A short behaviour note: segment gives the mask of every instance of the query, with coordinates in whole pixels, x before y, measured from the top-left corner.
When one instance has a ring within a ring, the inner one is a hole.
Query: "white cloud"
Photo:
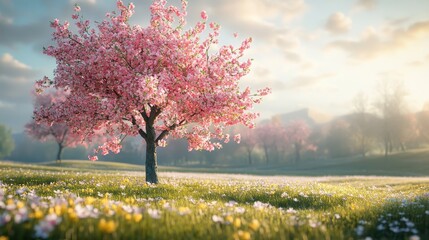
[[[259,21],[274,20],[280,17],[284,22],[289,21],[301,15],[305,10],[307,6],[303,0],[268,0],[264,1],[244,0],[237,0],[233,1],[227,0],[221,0],[213,3],[212,7],[214,11],[222,14],[215,14],[225,18],[238,20],[241,21]]]
[[[95,5],[97,1],[95,0],[70,0],[70,3],[74,4],[85,3],[93,5]]]
[[[360,38],[356,40],[343,40],[331,42],[328,46],[334,48],[342,50],[349,54],[351,57],[359,59],[369,59],[377,57],[384,54],[388,54],[395,51],[406,48],[422,38],[429,36],[429,20],[426,21],[416,22],[405,28],[399,27],[391,29],[387,31],[378,30],[372,27],[367,28]]]
[[[199,16],[199,12],[204,8],[209,16],[209,21],[214,21],[219,23],[225,28],[239,33],[239,35],[245,37],[250,36],[267,44],[267,42],[276,44],[277,39],[287,35],[288,39],[291,31],[289,22],[303,15],[307,7],[306,3],[302,0],[266,0],[262,1],[248,0],[221,0],[217,1],[196,1],[189,5],[189,16]]]
[[[314,75],[301,75],[297,77],[285,87],[289,90],[295,90],[299,88],[305,88],[313,86],[320,83],[322,80],[335,76],[335,74],[333,73],[322,73],[324,74]]]
[[[351,19],[340,12],[336,12],[330,16],[326,22],[325,26],[326,30],[330,31],[331,33],[338,34],[344,33],[348,32],[351,27],[352,23]]]
[[[9,53],[4,53],[0,59],[0,100],[4,103],[27,102],[30,100],[30,93],[33,86],[35,80],[40,77],[40,73],[32,68],[16,59]]]
[[[302,61],[302,57],[297,53],[293,51],[284,51],[284,55],[287,61],[291,63],[301,63]]]
[[[11,18],[4,16],[0,13],[0,23],[7,24],[9,25],[13,23],[13,22],[12,18]]]
[[[369,10],[371,10],[375,8],[376,4],[376,0],[358,0],[355,5],[358,9]]]
[[[0,66],[6,68],[11,68],[15,70],[26,70],[30,69],[30,67],[19,61],[14,58],[11,54],[7,53],[3,54],[3,55],[0,60],[1,64]],[[2,72],[6,70],[2,69]]]
[[[0,109],[10,109],[14,107],[14,104],[6,102],[0,101]]]
[[[409,66],[414,67],[423,67],[427,65],[429,65],[429,53],[428,55],[422,58],[408,63]]]

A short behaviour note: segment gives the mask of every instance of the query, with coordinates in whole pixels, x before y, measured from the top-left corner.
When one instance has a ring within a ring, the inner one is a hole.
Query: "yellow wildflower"
[[[74,201],[71,197],[69,200],[68,198],[68,203],[70,207],[74,207]]]
[[[135,203],[135,199],[132,197],[128,197],[130,198],[126,198],[125,201],[127,204],[134,204]]]
[[[99,230],[104,233],[110,233],[108,234],[115,232],[116,228],[117,228],[117,224],[112,220],[107,221],[103,218],[102,218],[99,223],[98,226]]]
[[[59,216],[67,210],[66,205],[56,205],[54,208],[54,210],[55,214]]]
[[[22,201],[18,201],[16,204],[16,207],[19,209],[23,208],[25,205]]]
[[[158,200],[158,204],[161,206],[162,206],[167,202],[163,199],[159,201]]]
[[[234,239],[235,240],[250,240],[251,238],[251,234],[249,232],[240,230],[238,232],[234,233],[233,237]]]
[[[36,219],[40,219],[44,216],[42,211],[38,208],[35,208],[34,212],[32,216]]]
[[[109,200],[107,198],[103,198],[102,200],[101,198],[101,204],[105,206],[108,206]]]
[[[9,199],[6,201],[6,205],[10,206],[14,205],[14,200],[13,199]]]
[[[141,221],[143,216],[141,213],[137,213],[133,215],[133,220],[137,223]]]
[[[258,230],[260,226],[260,223],[257,219],[253,219],[251,223],[249,225],[249,229],[250,227],[253,231],[257,231]]]
[[[225,220],[230,223],[234,222],[233,221],[233,217],[230,215],[229,215],[225,217]]]
[[[0,236],[0,240],[8,240],[10,239],[6,236]]]
[[[105,206],[103,209],[103,211],[106,215],[110,213],[108,212],[112,211],[108,208],[110,207]]]
[[[185,215],[191,213],[191,210],[187,207],[182,207],[182,206],[178,208],[178,211],[180,215]]]
[[[67,210],[70,220],[74,221],[75,222],[79,221],[78,220],[78,217],[74,209],[72,208],[68,208],[68,210]]]
[[[207,207],[207,205],[203,203],[199,203],[198,206],[199,209],[206,209]]]
[[[239,228],[241,225],[241,219],[239,218],[235,218],[233,222],[233,225],[237,228]]]
[[[95,198],[91,197],[86,197],[85,199],[85,203],[86,205],[90,205],[95,202]]]

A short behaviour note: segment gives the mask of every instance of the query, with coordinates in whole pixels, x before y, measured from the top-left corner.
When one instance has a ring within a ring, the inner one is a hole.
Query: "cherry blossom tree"
[[[256,128],[257,134],[257,139],[259,144],[262,148],[264,153],[266,164],[270,164],[270,150],[274,150],[276,143],[278,134],[278,130],[275,125],[270,122],[258,126],[257,130]]]
[[[315,151],[317,147],[312,144],[308,143],[308,139],[311,133],[311,130],[306,122],[301,120],[297,120],[289,123],[286,127],[285,131],[290,143],[293,144],[294,149],[295,153],[295,162],[296,162],[300,161],[301,157],[301,151],[306,149],[307,150]]]
[[[166,146],[166,137],[187,138],[189,150],[213,150],[221,147],[221,143],[229,137],[224,131],[225,127],[241,123],[251,128],[258,114],[250,111],[255,103],[259,103],[262,96],[268,93],[270,89],[263,89],[253,92],[249,88],[241,89],[238,82],[250,71],[251,59],[243,59],[245,50],[250,47],[251,38],[245,39],[238,48],[231,45],[219,46],[218,40],[220,28],[218,24],[209,21],[205,11],[201,11],[201,19],[194,27],[186,28],[187,2],[181,1],[181,7],[168,6],[166,0],[155,0],[150,7],[151,16],[150,23],[147,27],[132,25],[128,22],[134,11],[134,4],[124,5],[121,0],[117,2],[118,11],[105,14],[107,19],[91,24],[80,15],[80,7],[76,6],[73,17],[77,31],[72,31],[68,22],[61,23],[56,19],[50,24],[54,28],[53,39],[57,45],[45,48],[44,53],[55,58],[57,63],[53,79],[45,77],[37,82],[39,91],[44,88],[55,87],[70,92],[65,101],[47,108],[42,108],[35,112],[36,121],[42,123],[66,123],[72,131],[90,141],[101,128],[108,140],[97,150],[104,154],[111,152],[118,153],[121,148],[120,143],[122,137],[140,135],[146,143],[146,182],[158,183],[156,150],[157,146]],[[91,160],[96,160],[98,156],[92,156]]]
[[[54,123],[50,124],[44,123],[37,123],[34,119],[25,125],[25,130],[27,134],[39,140],[43,141],[54,140],[58,145],[58,150],[56,158],[56,161],[61,163],[61,157],[63,149],[67,147],[75,147],[79,145],[86,145],[82,142],[82,138],[70,131],[68,126],[64,123]],[[35,112],[36,112],[43,108],[49,108],[55,104],[59,104],[65,101],[67,93],[63,91],[60,90],[56,91],[50,91],[43,94],[35,94],[34,104]]]
[[[252,165],[253,164],[252,157],[252,153],[257,145],[257,135],[255,129],[251,129],[243,127],[239,127],[238,129],[234,129],[234,132],[241,132],[241,140],[240,142],[243,146],[247,154],[248,161],[249,165]]]

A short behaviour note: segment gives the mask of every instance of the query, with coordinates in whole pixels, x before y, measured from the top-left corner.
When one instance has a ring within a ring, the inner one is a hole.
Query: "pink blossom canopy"
[[[242,60],[245,50],[249,48],[252,39],[245,39],[238,48],[231,46],[220,46],[216,52],[210,47],[218,43],[220,26],[215,23],[207,23],[208,16],[205,11],[201,13],[202,20],[190,29],[185,29],[186,2],[182,1],[181,8],[167,5],[165,0],[155,0],[150,8],[151,14],[150,26],[129,25],[128,20],[134,12],[134,4],[124,5],[121,1],[117,2],[118,13],[108,13],[105,20],[93,27],[91,23],[79,16],[81,9],[76,7],[73,17],[78,30],[72,32],[68,22],[61,23],[56,19],[50,24],[54,28],[53,39],[57,44],[44,49],[44,53],[54,57],[57,63],[53,80],[46,78],[38,81],[39,88],[55,87],[69,92],[64,102],[55,105],[48,109],[40,109],[34,114],[38,122],[66,122],[73,132],[90,140],[100,131],[111,138],[101,147],[115,152],[119,151],[120,136],[139,134],[144,137],[146,124],[152,124],[159,135],[156,139],[156,145],[165,145],[165,138],[169,135],[179,138],[188,138],[189,149],[201,149],[212,150],[228,137],[223,131],[226,126],[241,123],[250,127],[257,114],[250,111],[255,103],[259,103],[262,96],[268,93],[268,89],[260,90],[253,94],[249,88],[241,90],[238,81],[248,73],[251,64],[251,60]]]

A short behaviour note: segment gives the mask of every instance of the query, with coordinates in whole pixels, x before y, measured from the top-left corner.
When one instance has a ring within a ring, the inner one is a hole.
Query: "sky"
[[[198,20],[202,9],[207,12],[209,20],[221,24],[221,43],[239,45],[239,41],[249,37],[253,38],[252,46],[245,57],[254,59],[250,74],[243,79],[242,85],[256,89],[268,86],[272,89],[272,93],[264,99],[263,103],[255,107],[255,111],[260,112],[262,119],[304,108],[309,108],[331,115],[342,115],[353,111],[352,101],[361,92],[368,97],[370,102],[377,98],[377,86],[382,82],[402,83],[407,95],[406,99],[411,111],[420,111],[429,100],[429,0],[331,0],[327,1],[307,0],[189,0],[188,9],[188,22],[190,27]],[[71,21],[74,5],[79,4],[83,17],[96,21],[101,21],[106,13],[115,10],[116,1],[86,0],[0,0],[0,124],[6,125],[15,132],[22,132],[24,124],[31,120],[32,112],[32,97],[31,93],[35,81],[46,75],[52,78],[56,60],[43,54],[42,49],[52,44],[50,22],[54,19]],[[130,23],[148,26],[150,0],[135,0],[136,11]],[[178,0],[168,2],[177,6]],[[237,40],[233,36],[234,32],[239,34]]]

